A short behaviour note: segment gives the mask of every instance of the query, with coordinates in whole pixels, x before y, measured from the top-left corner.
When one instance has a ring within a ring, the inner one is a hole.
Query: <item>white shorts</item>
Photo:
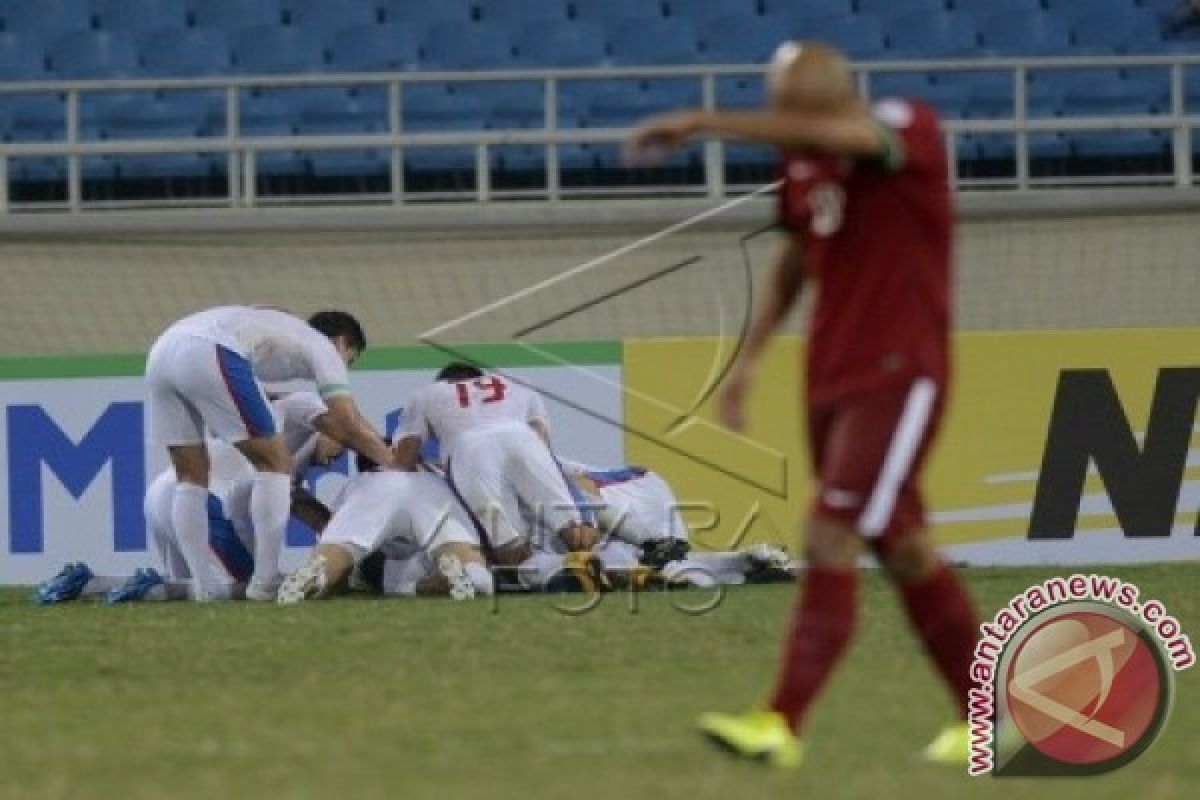
[[[246,481],[232,486],[227,497],[210,492],[208,501],[209,523],[209,554],[211,558],[211,575],[217,584],[230,585],[247,582],[253,571],[254,539],[252,529],[248,522],[248,500],[240,497],[243,492],[248,499],[250,483]],[[192,576],[177,539],[171,513],[177,481],[173,470],[168,469],[159,475],[151,484],[144,497],[144,511],[151,542],[158,554],[163,570],[163,577],[170,581],[189,581]],[[240,506],[247,507],[247,519],[238,520],[238,514],[229,512]]]
[[[231,442],[275,435],[280,430],[261,383],[255,376],[249,360],[234,351],[208,340],[186,334],[167,332],[155,342],[147,358],[145,375],[150,435],[151,440],[166,446],[198,444],[204,441],[205,427],[218,438]]]
[[[596,510],[603,532],[637,545],[669,538],[688,540],[687,528],[679,512],[677,499],[670,487],[657,473],[647,471],[643,476],[607,483],[602,480],[597,482],[602,503]]]
[[[333,515],[321,536],[320,543],[352,545],[360,558],[398,540],[424,550],[433,550],[452,542],[478,546],[478,539],[467,527],[454,497],[440,477],[423,473],[376,472],[360,474],[347,483],[333,510]]]
[[[546,530],[556,533],[581,522],[583,517],[562,469],[540,437],[529,426],[516,424],[511,426],[484,430],[464,435],[457,443],[447,470],[447,476],[467,507],[487,532],[492,546],[501,549],[522,537],[522,531],[530,532],[522,520],[522,508],[541,522],[533,530]]]

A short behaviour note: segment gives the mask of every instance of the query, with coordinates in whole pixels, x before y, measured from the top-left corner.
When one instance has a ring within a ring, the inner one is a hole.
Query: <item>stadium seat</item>
[[[746,19],[760,14],[759,0],[667,0],[665,7],[668,16],[689,19],[697,25],[706,25],[717,18]]]
[[[702,50],[701,56],[705,62],[715,64],[760,64],[769,60],[781,43],[789,38],[787,21],[778,17],[749,16],[705,18],[700,35]]]
[[[188,10],[183,0],[93,0],[96,27],[102,30],[138,33],[167,28],[181,28],[187,26],[189,19]]]
[[[928,74],[921,72],[871,72],[868,84],[869,94],[872,99],[878,99],[888,97],[925,97],[935,86]]]
[[[386,105],[340,92],[334,92],[310,98],[299,111],[296,128],[297,133],[315,135],[385,133],[389,129]],[[385,171],[389,162],[386,149],[314,150],[306,155],[314,175],[328,177],[363,175]]]
[[[881,25],[873,20],[861,17],[849,17],[824,17],[813,19],[807,22],[799,20],[798,34],[804,37],[812,38],[827,42],[840,48],[853,59],[868,59],[881,56],[885,50],[885,42]]]
[[[1070,136],[1073,151],[1076,156],[1084,158],[1150,157],[1162,155],[1167,151],[1169,141],[1159,131],[1113,131],[1099,134],[1074,134]]]
[[[415,29],[422,30],[440,23],[466,23],[475,20],[474,0],[435,0],[431,2],[422,2],[418,0],[382,0],[381,9],[384,22],[407,25]]]
[[[407,131],[426,132],[480,130],[484,128],[487,116],[487,110],[481,101],[471,96],[453,93],[441,84],[415,84],[403,87],[402,102],[402,128]]]
[[[131,33],[102,31],[79,31],[54,39],[47,48],[47,64],[49,72],[58,78],[71,79],[99,79],[131,76],[137,73],[139,65],[134,38]]]
[[[857,12],[890,24],[891,20],[910,17],[917,15],[932,16],[944,14],[948,11],[947,0],[856,0],[856,6]]]
[[[644,19],[634,20],[624,19],[610,28],[609,39],[611,60],[614,65],[666,65],[695,63],[700,57],[699,35],[691,24],[685,21],[660,19]]]
[[[888,54],[890,58],[905,59],[962,57],[975,56],[979,47],[979,34],[973,18],[968,13],[958,12],[954,13],[911,14],[894,19],[888,29]]]
[[[92,18],[89,5],[81,0],[0,0],[0,24],[4,31],[39,35],[44,38],[52,38],[70,33],[92,29]]]
[[[851,16],[854,12],[854,0],[809,0],[800,4],[794,0],[761,0],[764,13],[769,15],[782,14],[792,14],[804,19]]]
[[[736,110],[744,110],[761,109],[766,103],[766,94],[764,82],[761,78],[753,77],[722,77],[717,79],[717,105],[719,109]]]
[[[521,0],[517,2],[510,0],[479,0],[476,4],[480,21],[490,24],[502,25],[514,30],[534,22],[562,21],[568,19],[570,9],[567,0]]]
[[[18,81],[43,79],[47,77],[45,58],[40,48],[35,46],[29,37],[13,33],[0,33],[0,81]]]
[[[300,28],[277,25],[262,25],[239,31],[233,44],[233,61],[236,71],[247,75],[268,74],[284,74],[320,71],[324,65],[323,49],[320,41],[312,32]]]
[[[478,102],[483,109],[486,127],[497,129],[543,128],[545,117],[545,95],[542,82],[521,82],[484,82],[454,85],[452,93]]]
[[[970,96],[959,87],[943,85],[932,85],[921,94],[915,95],[915,99],[921,100],[936,109],[940,116],[947,119],[960,119],[968,116],[970,107]]]
[[[1071,43],[1070,30],[1062,19],[1047,12],[1029,15],[1010,13],[989,16],[979,20],[980,33],[983,53],[1007,56],[1035,56],[1061,54],[1069,51]]]
[[[660,0],[570,0],[572,18],[607,24],[614,20],[635,19],[650,19],[662,17],[664,9]]]
[[[0,105],[9,123],[4,137],[6,141],[19,142],[64,140],[66,135],[66,115],[64,98],[60,95],[21,95],[0,96]]]
[[[278,25],[282,23],[283,16],[279,0],[190,0],[190,12],[193,26],[218,28],[230,34],[238,30],[265,25]]]
[[[419,51],[417,39],[409,28],[394,24],[373,24],[357,26],[341,30],[330,41],[328,52],[330,68],[338,72],[356,72],[389,71],[414,69],[419,61]]]
[[[422,66],[432,69],[466,70],[512,68],[514,60],[513,46],[506,29],[478,23],[469,25],[444,21],[436,25],[427,32],[421,46]]]
[[[584,21],[555,21],[538,22],[521,28],[515,39],[516,63],[530,67],[551,67],[558,68],[603,66],[609,62],[605,32],[600,26]]]
[[[249,137],[293,135],[299,118],[292,104],[284,101],[275,94],[262,94],[242,93],[239,105],[239,127],[242,134]]]
[[[283,16],[287,23],[294,26],[309,29],[319,36],[323,36],[328,32],[354,26],[375,24],[379,22],[380,12],[374,0],[283,0]]]
[[[223,31],[214,29],[192,28],[173,28],[146,33],[139,40],[141,72],[146,75],[157,77],[195,77],[227,74],[231,71],[232,57],[228,39]]]
[[[1146,16],[1133,14],[1116,20],[1098,14],[1085,16],[1073,22],[1074,42],[1072,54],[1142,54],[1155,52],[1160,49],[1162,36],[1160,25]]]
[[[933,80],[936,85],[956,87],[965,93],[967,100],[967,116],[972,118],[989,119],[1012,117],[1015,109],[1015,89],[1012,74],[1005,72],[968,71],[951,73],[938,73]]]

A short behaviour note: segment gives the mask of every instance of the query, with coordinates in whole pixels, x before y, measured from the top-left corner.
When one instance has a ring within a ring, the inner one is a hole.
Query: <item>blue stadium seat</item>
[[[209,27],[221,29],[229,33],[242,29],[265,25],[278,25],[282,23],[283,16],[279,0],[189,0],[192,23],[198,27]]]
[[[474,0],[437,0],[433,2],[423,2],[419,0],[382,0],[381,7],[384,22],[402,24],[419,29],[425,29],[436,24],[449,22],[466,23],[475,20]]]
[[[337,92],[333,92],[308,99],[300,110],[296,127],[298,133],[316,135],[383,133],[389,130],[387,107],[370,99]],[[315,150],[308,153],[307,159],[315,176],[328,177],[363,175],[385,171],[389,162],[387,149]]]
[[[321,41],[309,30],[293,27],[263,25],[241,30],[234,39],[233,60],[236,71],[246,75],[265,74],[298,73],[320,71],[324,65],[324,54]]]
[[[1159,131],[1116,131],[1099,134],[1074,134],[1070,136],[1074,154],[1083,158],[1149,157],[1161,155],[1167,151],[1169,141]]]
[[[467,84],[456,84],[452,90],[454,94],[477,101],[484,110],[486,127],[493,129],[543,128],[545,118],[544,101],[544,89],[541,82],[480,82]]]
[[[681,103],[675,93],[661,88],[648,88],[637,92],[619,91],[598,95],[590,101],[589,120],[593,126],[604,128],[628,127],[651,115],[660,114],[678,108],[686,103]]]
[[[124,77],[137,74],[139,66],[136,47],[132,34],[121,32],[95,31],[77,31],[52,40],[47,50],[47,64],[50,72],[56,77],[68,79],[98,79]]]
[[[609,24],[612,20],[625,19],[649,19],[662,17],[664,9],[660,0],[570,0],[573,18],[592,21],[602,24]]]
[[[781,43],[789,38],[785,21],[777,17],[747,16],[706,18],[700,34],[703,60],[708,63],[719,64],[760,64],[769,60]]]
[[[174,153],[154,155],[112,156],[106,158],[111,167],[122,179],[157,179],[200,178],[216,173],[224,164],[224,156],[202,153]]]
[[[64,182],[66,173],[66,158],[11,158],[9,164],[9,179],[24,183],[47,183]]]
[[[141,73],[157,77],[195,77],[227,74],[231,71],[232,57],[228,39],[223,31],[215,29],[193,28],[176,28],[156,31],[143,35],[139,41]]]
[[[885,41],[881,25],[872,19],[854,16],[846,17],[823,17],[809,21],[799,29],[799,34],[803,37],[824,41],[838,47],[855,59],[868,59],[880,56],[885,52]]]
[[[979,34],[973,18],[968,14],[960,11],[955,13],[913,14],[894,19],[888,29],[889,57],[900,59],[911,59],[974,56],[979,48]]]
[[[81,0],[0,0],[0,25],[5,32],[35,33],[45,38],[51,38],[73,32],[88,30],[92,28],[92,19],[89,5]]]
[[[1113,115],[1132,115],[1153,113],[1152,97],[1142,94],[1139,87],[1118,79],[1112,80],[1094,81],[1085,85],[1073,87],[1063,92],[1062,113],[1066,116]]]
[[[511,68],[514,62],[513,45],[506,29],[483,24],[439,23],[430,29],[424,37],[421,49],[423,66],[433,69],[465,70]]]
[[[929,75],[919,72],[879,72],[871,73],[868,85],[870,98],[877,99],[888,97],[923,97],[935,86]]]
[[[668,16],[689,19],[699,25],[706,25],[719,18],[742,19],[760,15],[758,0],[667,0],[666,9]]]
[[[1042,0],[989,0],[985,3],[979,3],[972,0],[953,0],[951,6],[956,13],[969,10],[983,16],[999,18],[1008,17],[1027,19],[1038,17],[1045,13],[1045,8]]]
[[[12,33],[0,33],[0,81],[18,81],[43,79],[47,77],[45,59],[40,47],[36,47],[30,37]]]
[[[138,33],[167,28],[181,28],[186,26],[189,20],[188,11],[184,0],[93,0],[96,24],[99,29],[113,31],[124,31]]]
[[[854,0],[808,0],[800,4],[794,0],[763,0],[764,13],[771,15],[781,14],[786,15],[791,15],[799,19],[810,19],[832,17],[848,16],[854,13]]]
[[[1015,94],[1014,82],[1011,73],[1001,72],[968,71],[952,73],[939,73],[933,78],[936,85],[955,87],[966,94],[967,102],[967,116],[972,118],[989,119],[1012,117],[1015,112],[1014,100]]]
[[[914,95],[914,99],[921,100],[936,109],[940,116],[947,119],[959,119],[967,117],[970,109],[970,96],[958,86],[932,85],[922,93]]]
[[[700,57],[699,35],[691,24],[682,20],[650,19],[631,20],[623,19],[611,28],[609,36],[611,60],[614,65],[670,65],[695,63]]]
[[[65,103],[62,95],[8,95],[0,97],[0,105],[8,119],[8,127],[4,136],[6,141],[20,142],[64,140],[66,135]]]
[[[284,101],[274,94],[260,94],[242,93],[239,105],[239,129],[244,136],[281,136],[294,134],[298,121],[298,114],[292,104]]]
[[[330,65],[334,71],[347,72],[391,71],[414,69],[419,62],[419,49],[416,37],[409,28],[394,24],[374,24],[352,27],[338,32],[330,42],[328,50]]]
[[[403,87],[402,104],[402,128],[408,131],[425,132],[481,130],[486,126],[487,110],[481,101],[471,96],[453,93],[441,84],[416,84]]]
[[[283,0],[283,15],[289,24],[299,27],[312,29],[317,35],[354,26],[379,23],[380,13],[375,0],[304,0]]]
[[[946,13],[948,9],[946,0],[856,0],[856,7],[858,12],[881,21],[888,21],[918,15],[932,16]]]
[[[719,109],[738,110],[753,110],[763,108],[767,100],[764,82],[761,78],[739,77],[719,77],[717,81],[717,105]]]
[[[1153,53],[1161,49],[1162,34],[1160,25],[1144,15],[1131,14],[1117,21],[1098,14],[1081,17],[1073,23],[1074,41],[1072,53],[1079,54],[1138,54]]]
[[[1039,14],[1015,14],[993,15],[979,20],[983,52],[996,55],[1015,56],[1032,56],[1061,54],[1070,50],[1071,36],[1068,26],[1062,19],[1046,11]]]
[[[551,21],[560,21],[568,19],[569,9],[568,0],[522,0],[518,3],[511,0],[479,0],[476,4],[480,20],[485,23],[501,25],[516,29],[534,22]]]
[[[532,24],[521,29],[515,38],[516,60],[522,65],[534,67],[553,67],[557,68],[602,66],[608,63],[609,58],[605,33],[600,26],[584,21],[549,21]]]

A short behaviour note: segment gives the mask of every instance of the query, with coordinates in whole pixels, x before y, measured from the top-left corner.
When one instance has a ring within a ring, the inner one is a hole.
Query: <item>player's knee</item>
[[[941,559],[929,538],[924,531],[917,531],[894,540],[882,539],[875,544],[875,551],[881,563],[891,578],[900,583],[912,583],[922,580],[936,570],[941,563]]]
[[[823,567],[848,569],[854,567],[861,552],[861,541],[854,527],[849,523],[832,519],[819,515],[815,515],[809,519],[805,542],[805,556],[810,565]]]
[[[291,458],[280,437],[272,437],[265,439],[249,439],[237,444],[239,450],[258,472],[288,473],[291,471]]]

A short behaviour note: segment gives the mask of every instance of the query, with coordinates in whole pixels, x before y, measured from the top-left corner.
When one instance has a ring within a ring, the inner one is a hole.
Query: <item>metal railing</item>
[[[77,213],[96,207],[84,201],[82,164],[85,157],[217,153],[227,160],[228,192],[216,201],[227,208],[259,206],[257,160],[260,154],[283,151],[387,150],[390,154],[390,190],[383,199],[399,206],[415,199],[405,189],[404,151],[432,147],[464,147],[474,149],[475,185],[466,198],[483,204],[497,199],[490,176],[493,151],[507,145],[545,146],[545,187],[533,192],[554,203],[573,194],[563,187],[557,144],[621,142],[629,132],[624,128],[560,128],[558,97],[569,82],[614,79],[684,79],[698,82],[704,107],[718,108],[718,80],[732,78],[761,78],[762,65],[705,66],[506,70],[482,72],[424,72],[266,76],[230,76],[189,79],[139,79],[92,81],[50,81],[0,84],[0,98],[17,94],[58,95],[65,98],[65,137],[60,141],[0,143],[0,214],[11,211],[9,165],[13,158],[66,158],[66,210]],[[1200,116],[1187,107],[1188,68],[1200,66],[1200,54],[1188,55],[1022,59],[998,58],[864,63],[856,65],[861,85],[868,94],[873,76],[908,72],[934,74],[1007,71],[1012,79],[1013,115],[1007,118],[949,119],[945,124],[951,172],[959,189],[1007,187],[1022,190],[1052,185],[1121,184],[1122,176],[1041,179],[1031,174],[1030,137],[1044,133],[1074,133],[1143,130],[1171,132],[1171,170],[1167,174],[1134,176],[1137,184],[1193,187],[1192,129],[1200,126]],[[304,87],[382,87],[386,90],[388,131],[377,133],[251,136],[241,134],[239,122],[243,91]],[[411,132],[403,129],[403,87],[419,84],[494,83],[538,82],[544,89],[544,126],[538,129]],[[84,97],[116,92],[176,92],[204,90],[224,92],[224,136],[86,140],[81,137],[81,102]],[[1135,68],[1163,70],[1169,83],[1169,108],[1159,113],[1113,116],[1035,117],[1029,113],[1028,79],[1032,72]],[[1013,175],[976,182],[957,176],[961,136],[1008,134],[1015,140],[1015,169]],[[703,145],[703,183],[695,187],[649,186],[636,190],[650,195],[668,190],[718,198],[745,188],[726,185],[724,144],[712,140]],[[588,188],[587,195],[604,194],[602,188]]]

